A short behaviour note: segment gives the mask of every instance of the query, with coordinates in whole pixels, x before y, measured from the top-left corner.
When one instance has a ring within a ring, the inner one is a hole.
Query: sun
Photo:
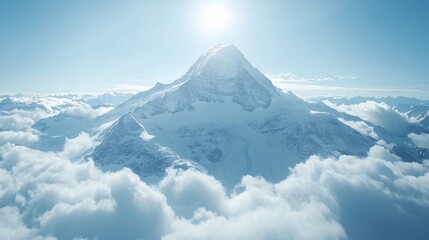
[[[215,4],[207,7],[201,11],[201,20],[200,18],[201,27],[204,29],[212,31],[218,31],[224,28],[228,22],[229,18],[229,15],[227,10],[224,5],[219,4]]]

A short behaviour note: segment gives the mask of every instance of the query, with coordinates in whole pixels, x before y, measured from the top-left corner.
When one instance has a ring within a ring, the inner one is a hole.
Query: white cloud
[[[0,130],[3,131],[11,130],[15,131],[26,130],[30,129],[34,122],[31,118],[22,116],[17,114],[11,114],[13,115],[0,116]]]
[[[397,135],[401,136],[405,136],[409,130],[411,124],[406,117],[402,114],[393,109],[385,103],[379,103],[372,101],[368,101],[363,103],[348,105],[336,105],[328,101],[324,101],[324,103],[340,112],[344,112],[348,114],[356,116],[362,119],[370,122],[375,125],[380,126],[389,131]]]
[[[28,118],[36,122],[39,120],[53,115],[53,113],[45,112],[47,111],[37,108],[33,110],[24,111],[26,110],[13,109],[15,110],[10,111],[8,115],[17,115],[23,118]]]
[[[339,117],[339,121],[340,121],[354,129],[360,133],[366,136],[368,136],[375,139],[379,139],[379,137],[372,126],[370,126],[363,121],[348,121],[344,119],[340,118]]]
[[[62,95],[58,95],[60,96],[34,96],[32,97],[32,101],[42,104],[46,107],[51,111],[61,109],[68,107],[77,106],[75,107],[87,106],[84,103],[77,101],[74,100],[73,97],[67,98],[69,97]]]
[[[81,132],[76,138],[71,138],[73,139],[66,138],[63,150],[60,154],[63,158],[74,160],[79,159],[86,153],[91,149],[96,146],[97,143],[94,138],[89,135],[89,134],[85,132]]]
[[[71,116],[75,116],[82,117],[90,119],[93,119],[106,113],[112,109],[112,107],[100,107],[95,109],[91,107],[88,105],[84,105],[82,106],[75,106],[64,108],[61,112],[64,114]]]
[[[0,239],[6,239],[25,240],[29,239],[42,240],[42,239],[49,240],[56,238],[37,236],[37,229],[28,229],[22,221],[19,211],[18,207],[4,207],[0,209]]]
[[[429,163],[420,164],[404,162],[381,146],[374,146],[365,158],[341,155],[338,159],[313,157],[291,169],[291,175],[279,183],[271,183],[259,177],[245,176],[230,194],[213,176],[193,170],[168,170],[168,174],[157,186],[148,186],[127,168],[113,173],[104,173],[97,169],[92,162],[70,162],[60,154],[36,151],[25,147],[7,144],[0,147],[0,226],[0,239],[11,235],[17,238],[54,237],[61,239],[83,238],[116,239],[208,239],[381,239],[425,239],[429,232],[426,226],[429,222]],[[82,143],[90,139],[84,133],[77,138],[69,140]]]
[[[27,110],[23,110],[15,109],[9,112],[8,115],[15,114],[33,119],[36,123],[40,119],[49,117],[58,114],[62,112],[71,115],[89,118],[93,118],[103,114],[112,109],[111,107],[104,107],[92,108],[87,102],[95,103],[95,105],[105,105],[104,100],[108,103],[116,102],[120,99],[124,100],[130,97],[126,94],[106,93],[105,94],[95,93],[59,93],[61,94],[49,95],[32,95],[13,97],[13,100],[17,102],[21,102],[29,104],[34,103],[45,106],[47,110],[44,110],[39,108]]]
[[[38,141],[39,137],[35,134],[31,132],[21,131],[17,132],[15,131],[4,131],[0,132],[0,145],[7,143],[13,143],[19,145],[23,145],[28,146],[37,141]]]
[[[168,175],[160,182],[159,187],[162,192],[166,195],[169,203],[178,215],[190,218],[196,210],[203,207],[207,210],[221,213],[225,211],[225,191],[221,183],[219,182],[213,177],[200,172],[192,171],[187,171],[185,172],[172,170],[168,170]]]
[[[415,143],[418,147],[425,148],[429,149],[429,134],[420,134],[410,133],[409,135],[408,133],[408,138],[409,138],[413,141],[414,145]]]
[[[193,184],[193,181],[202,181],[204,177],[195,178],[190,184],[184,184],[184,179],[180,179],[169,189],[181,189],[173,194],[176,198],[187,198],[189,191],[198,192],[202,185],[205,192],[216,193],[217,197],[207,194],[207,201],[198,201],[199,205],[191,221],[172,232],[166,239],[203,239],[209,237],[213,239],[342,239],[348,237],[352,239],[402,239],[407,236],[417,239],[424,239],[429,232],[425,226],[429,221],[428,215],[429,211],[429,175],[427,166],[416,163],[405,163],[382,147],[374,146],[365,159],[352,156],[342,156],[338,159],[323,159],[315,156],[293,168],[291,176],[278,183],[270,183],[262,179],[248,176],[244,177],[240,186],[231,195],[227,195],[213,179],[205,179],[205,183]],[[177,201],[185,207],[189,207],[192,201]],[[213,198],[217,199],[217,207],[213,207]],[[202,221],[192,222],[194,218],[202,218]],[[178,177],[183,178],[184,173]]]
[[[401,159],[397,156],[393,154],[389,151],[382,145],[375,145],[369,150],[368,155],[368,156],[376,159],[380,159],[393,162],[399,162]],[[382,144],[386,144],[382,141],[384,140],[381,140]]]
[[[41,236],[54,236],[60,239],[71,239],[75,237],[107,239],[158,239],[169,230],[173,224],[174,215],[164,196],[147,185],[128,169],[123,170],[113,173],[103,173],[96,169],[92,162],[80,163],[73,163],[60,157],[53,153],[46,153],[8,144],[0,147],[0,199],[2,211],[12,211],[4,208],[14,206],[20,209],[20,218],[14,222],[22,222],[27,229],[31,229]]]
[[[206,202],[198,202],[203,205],[194,212],[194,216],[191,220],[181,225],[170,234],[165,237],[165,239],[285,239],[343,239],[346,235],[344,230],[330,210],[326,205],[318,201],[312,201],[306,202],[299,206],[292,204],[287,198],[283,198],[275,189],[275,184],[267,182],[264,179],[247,176],[243,180],[240,187],[243,191],[237,191],[227,197],[224,192],[219,190],[220,183],[215,183],[212,179],[205,183],[207,189],[203,192],[215,192],[219,195],[215,197],[219,210],[214,210],[212,196],[208,194]],[[195,185],[182,185],[179,183],[177,187],[185,187],[187,191],[194,191],[197,193],[199,188],[194,188]],[[191,202],[184,202],[185,206]],[[211,208],[214,211],[206,211]]]

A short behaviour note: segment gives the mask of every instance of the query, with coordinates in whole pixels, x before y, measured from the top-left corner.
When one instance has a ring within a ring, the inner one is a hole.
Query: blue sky
[[[95,92],[152,86],[157,81],[170,82],[180,77],[197,58],[212,45],[219,43],[233,43],[240,49],[254,66],[270,76],[278,76],[279,82],[286,75],[286,83],[316,87],[354,89],[383,89],[386,95],[390,89],[400,89],[415,90],[416,96],[422,97],[429,88],[428,80],[429,76],[429,1],[415,1],[332,0],[321,1],[309,0],[262,1],[258,0],[214,1],[175,1],[171,0],[149,1],[99,1],[95,0],[57,1],[51,0],[29,1],[4,1],[0,2],[0,93],[34,92],[43,93],[78,91],[83,92]],[[201,13],[205,8],[220,1],[230,15],[225,28],[215,32],[200,28]]]

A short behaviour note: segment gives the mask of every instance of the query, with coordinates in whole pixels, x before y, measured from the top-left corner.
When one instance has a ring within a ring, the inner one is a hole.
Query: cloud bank
[[[29,146],[33,143],[39,140],[39,136],[31,132],[21,131],[3,131],[1,132],[0,133],[0,145],[2,145],[8,143],[13,143],[19,145]]]
[[[429,149],[429,134],[419,134],[412,133],[408,134],[408,136],[413,142],[417,146],[422,148],[426,148]]]
[[[213,177],[195,170],[183,170],[169,169],[166,177],[157,185],[148,185],[128,169],[112,172],[103,172],[96,168],[92,162],[80,162],[70,161],[67,154],[43,152],[11,144],[4,144],[0,149],[0,239],[160,239],[345,239],[426,239],[429,234],[429,164],[426,160],[423,164],[404,162],[381,146],[373,146],[365,158],[343,155],[337,159],[314,156],[292,168],[290,176],[277,183],[269,182],[259,177],[245,176],[232,192],[228,191]],[[89,139],[82,133],[78,138],[70,141],[84,142]]]
[[[340,118],[339,119],[340,121],[354,129],[363,135],[368,136],[375,139],[379,139],[379,137],[376,132],[375,133],[374,127],[370,126],[366,123],[363,121],[348,121],[344,119]]]
[[[16,233],[23,233],[22,239],[30,239],[38,237],[54,237],[60,239],[85,238],[94,239],[158,239],[172,227],[174,218],[174,213],[166,202],[165,196],[156,191],[140,180],[138,176],[126,169],[113,173],[104,173],[95,168],[93,162],[74,163],[62,158],[58,154],[41,152],[24,147],[7,144],[0,149],[1,158],[0,167],[0,193],[1,211],[8,214],[0,215],[0,222],[7,222],[14,219],[13,224],[6,224],[1,226],[0,233],[0,239],[20,239]]]
[[[336,105],[328,101],[324,101],[324,103],[340,112],[343,112],[352,115],[356,116],[364,120],[368,121],[389,131],[399,136],[405,136],[409,131],[411,124],[405,115],[398,112],[385,103],[379,103],[372,101],[367,101],[363,103],[348,105]]]

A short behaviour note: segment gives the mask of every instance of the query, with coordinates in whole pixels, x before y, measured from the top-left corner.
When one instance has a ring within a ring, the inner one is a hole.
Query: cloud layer
[[[340,121],[354,129],[363,135],[371,137],[375,139],[378,139],[379,137],[376,132],[375,133],[374,127],[370,126],[366,123],[363,121],[348,121],[344,119],[340,118],[339,119]]]
[[[1,210],[7,213],[7,215],[1,215],[2,221],[7,222],[9,217],[14,219],[15,224],[2,225],[0,239],[17,238],[15,234],[22,229],[27,233],[21,239],[30,239],[36,236],[52,236],[61,239],[71,239],[75,237],[109,239],[158,239],[171,228],[174,217],[173,212],[166,202],[165,196],[156,191],[140,180],[138,176],[126,169],[113,173],[103,173],[96,169],[92,162],[74,163],[62,158],[57,154],[42,152],[8,144],[1,148],[0,194]]]
[[[419,134],[411,133],[407,136],[413,141],[414,145],[415,143],[418,147],[425,148],[429,149],[429,134]]]
[[[2,145],[8,143],[14,143],[20,145],[28,146],[35,142],[39,139],[38,135],[35,134],[31,132],[21,131],[4,131],[0,132],[0,145]]]
[[[381,239],[427,238],[429,231],[426,226],[429,222],[429,163],[405,163],[381,146],[374,146],[365,158],[341,155],[338,159],[313,157],[291,169],[291,175],[279,183],[272,183],[258,177],[245,176],[232,192],[227,191],[220,182],[211,176],[194,170],[181,170],[169,169],[167,175],[159,184],[152,186],[141,181],[137,175],[126,169],[111,173],[102,172],[96,168],[92,162],[71,162],[63,154],[42,152],[25,147],[7,144],[0,147],[0,239],[27,239],[31,238],[86,239],[139,239],[231,239]],[[87,137],[81,134],[76,141],[80,142]]]
[[[376,125],[382,127],[391,132],[397,135],[401,136],[405,136],[409,131],[411,123],[408,120],[404,115],[398,112],[385,103],[379,103],[372,101],[367,101],[363,103],[348,105],[336,105],[328,101],[324,101],[324,103],[340,112],[344,112],[348,114],[356,116],[364,120],[371,122]]]

